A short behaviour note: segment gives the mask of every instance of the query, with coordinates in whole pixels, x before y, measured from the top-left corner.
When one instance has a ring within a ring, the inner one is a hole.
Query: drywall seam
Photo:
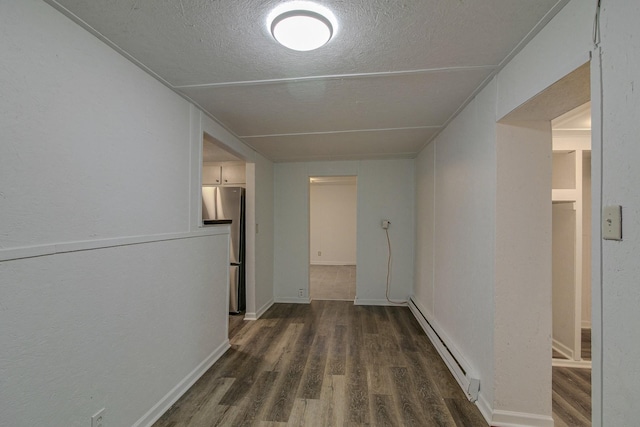
[[[0,250],[0,262],[58,254],[133,245],[152,243],[157,242],[195,238],[217,235],[222,235],[230,233],[228,224],[220,226],[203,228],[197,231],[192,232],[172,233],[137,236],[70,242],[65,242],[33,246],[4,249]]]
[[[594,426],[602,426],[604,422],[604,369],[603,323],[604,319],[603,266],[603,244],[600,225],[602,217],[604,178],[603,180],[604,152],[603,142],[605,137],[603,128],[604,114],[602,47],[598,44],[594,50],[591,68],[592,136],[592,223],[591,227],[592,239],[592,281],[591,285],[592,299],[592,403],[592,422]]]
[[[341,80],[366,77],[407,76],[405,75],[427,74],[462,71],[473,70],[493,70],[498,66],[494,65],[477,65],[473,66],[461,66],[445,67],[391,71],[338,74],[280,78],[258,80],[238,81],[200,84],[177,85],[173,87],[177,89],[200,88],[212,88],[225,87],[252,86],[270,84],[288,84],[292,83],[325,80]]]

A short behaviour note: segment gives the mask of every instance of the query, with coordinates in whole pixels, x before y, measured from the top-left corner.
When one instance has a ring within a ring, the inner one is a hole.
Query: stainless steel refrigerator
[[[229,273],[230,283],[230,289],[229,312],[234,314],[245,310],[246,306],[245,277],[245,189],[241,187],[227,187],[206,186],[202,188],[202,212],[204,224],[224,224],[231,220],[230,227],[230,269]]]

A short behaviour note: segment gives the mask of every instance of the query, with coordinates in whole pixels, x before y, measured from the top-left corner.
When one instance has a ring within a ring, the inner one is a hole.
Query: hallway
[[[314,301],[310,305],[276,304],[259,320],[234,326],[230,350],[156,423],[155,427],[234,425],[286,425],[327,426],[344,425],[487,426],[476,406],[468,401],[431,344],[407,308],[372,306],[354,306],[351,302],[331,301]]]

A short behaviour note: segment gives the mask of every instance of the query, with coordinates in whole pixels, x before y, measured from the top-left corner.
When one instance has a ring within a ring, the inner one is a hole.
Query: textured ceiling
[[[586,63],[553,84],[524,104],[514,110],[500,121],[504,123],[522,121],[551,121],[572,110],[590,101],[590,63]]]
[[[317,2],[331,9],[339,22],[334,38],[320,49],[309,52],[291,51],[277,44],[269,34],[266,19],[271,10],[283,1],[267,0],[46,0],[108,41],[177,91],[191,99],[256,150],[274,161],[400,157],[413,157],[509,58],[566,4],[568,0],[327,0]]]
[[[591,103],[588,102],[552,120],[552,129],[557,130],[578,131],[591,130]]]
[[[203,162],[226,162],[241,161],[241,159],[221,147],[219,142],[209,135],[205,134],[203,140]]]

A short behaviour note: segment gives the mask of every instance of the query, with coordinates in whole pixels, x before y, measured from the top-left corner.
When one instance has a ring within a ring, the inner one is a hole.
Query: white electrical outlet
[[[105,408],[103,408],[91,417],[91,427],[106,427],[105,420]]]
[[[299,289],[298,295],[300,298],[304,297],[304,291],[303,289]]]
[[[383,220],[382,223],[382,228],[384,229],[388,229],[390,225],[390,221],[388,220]]]

